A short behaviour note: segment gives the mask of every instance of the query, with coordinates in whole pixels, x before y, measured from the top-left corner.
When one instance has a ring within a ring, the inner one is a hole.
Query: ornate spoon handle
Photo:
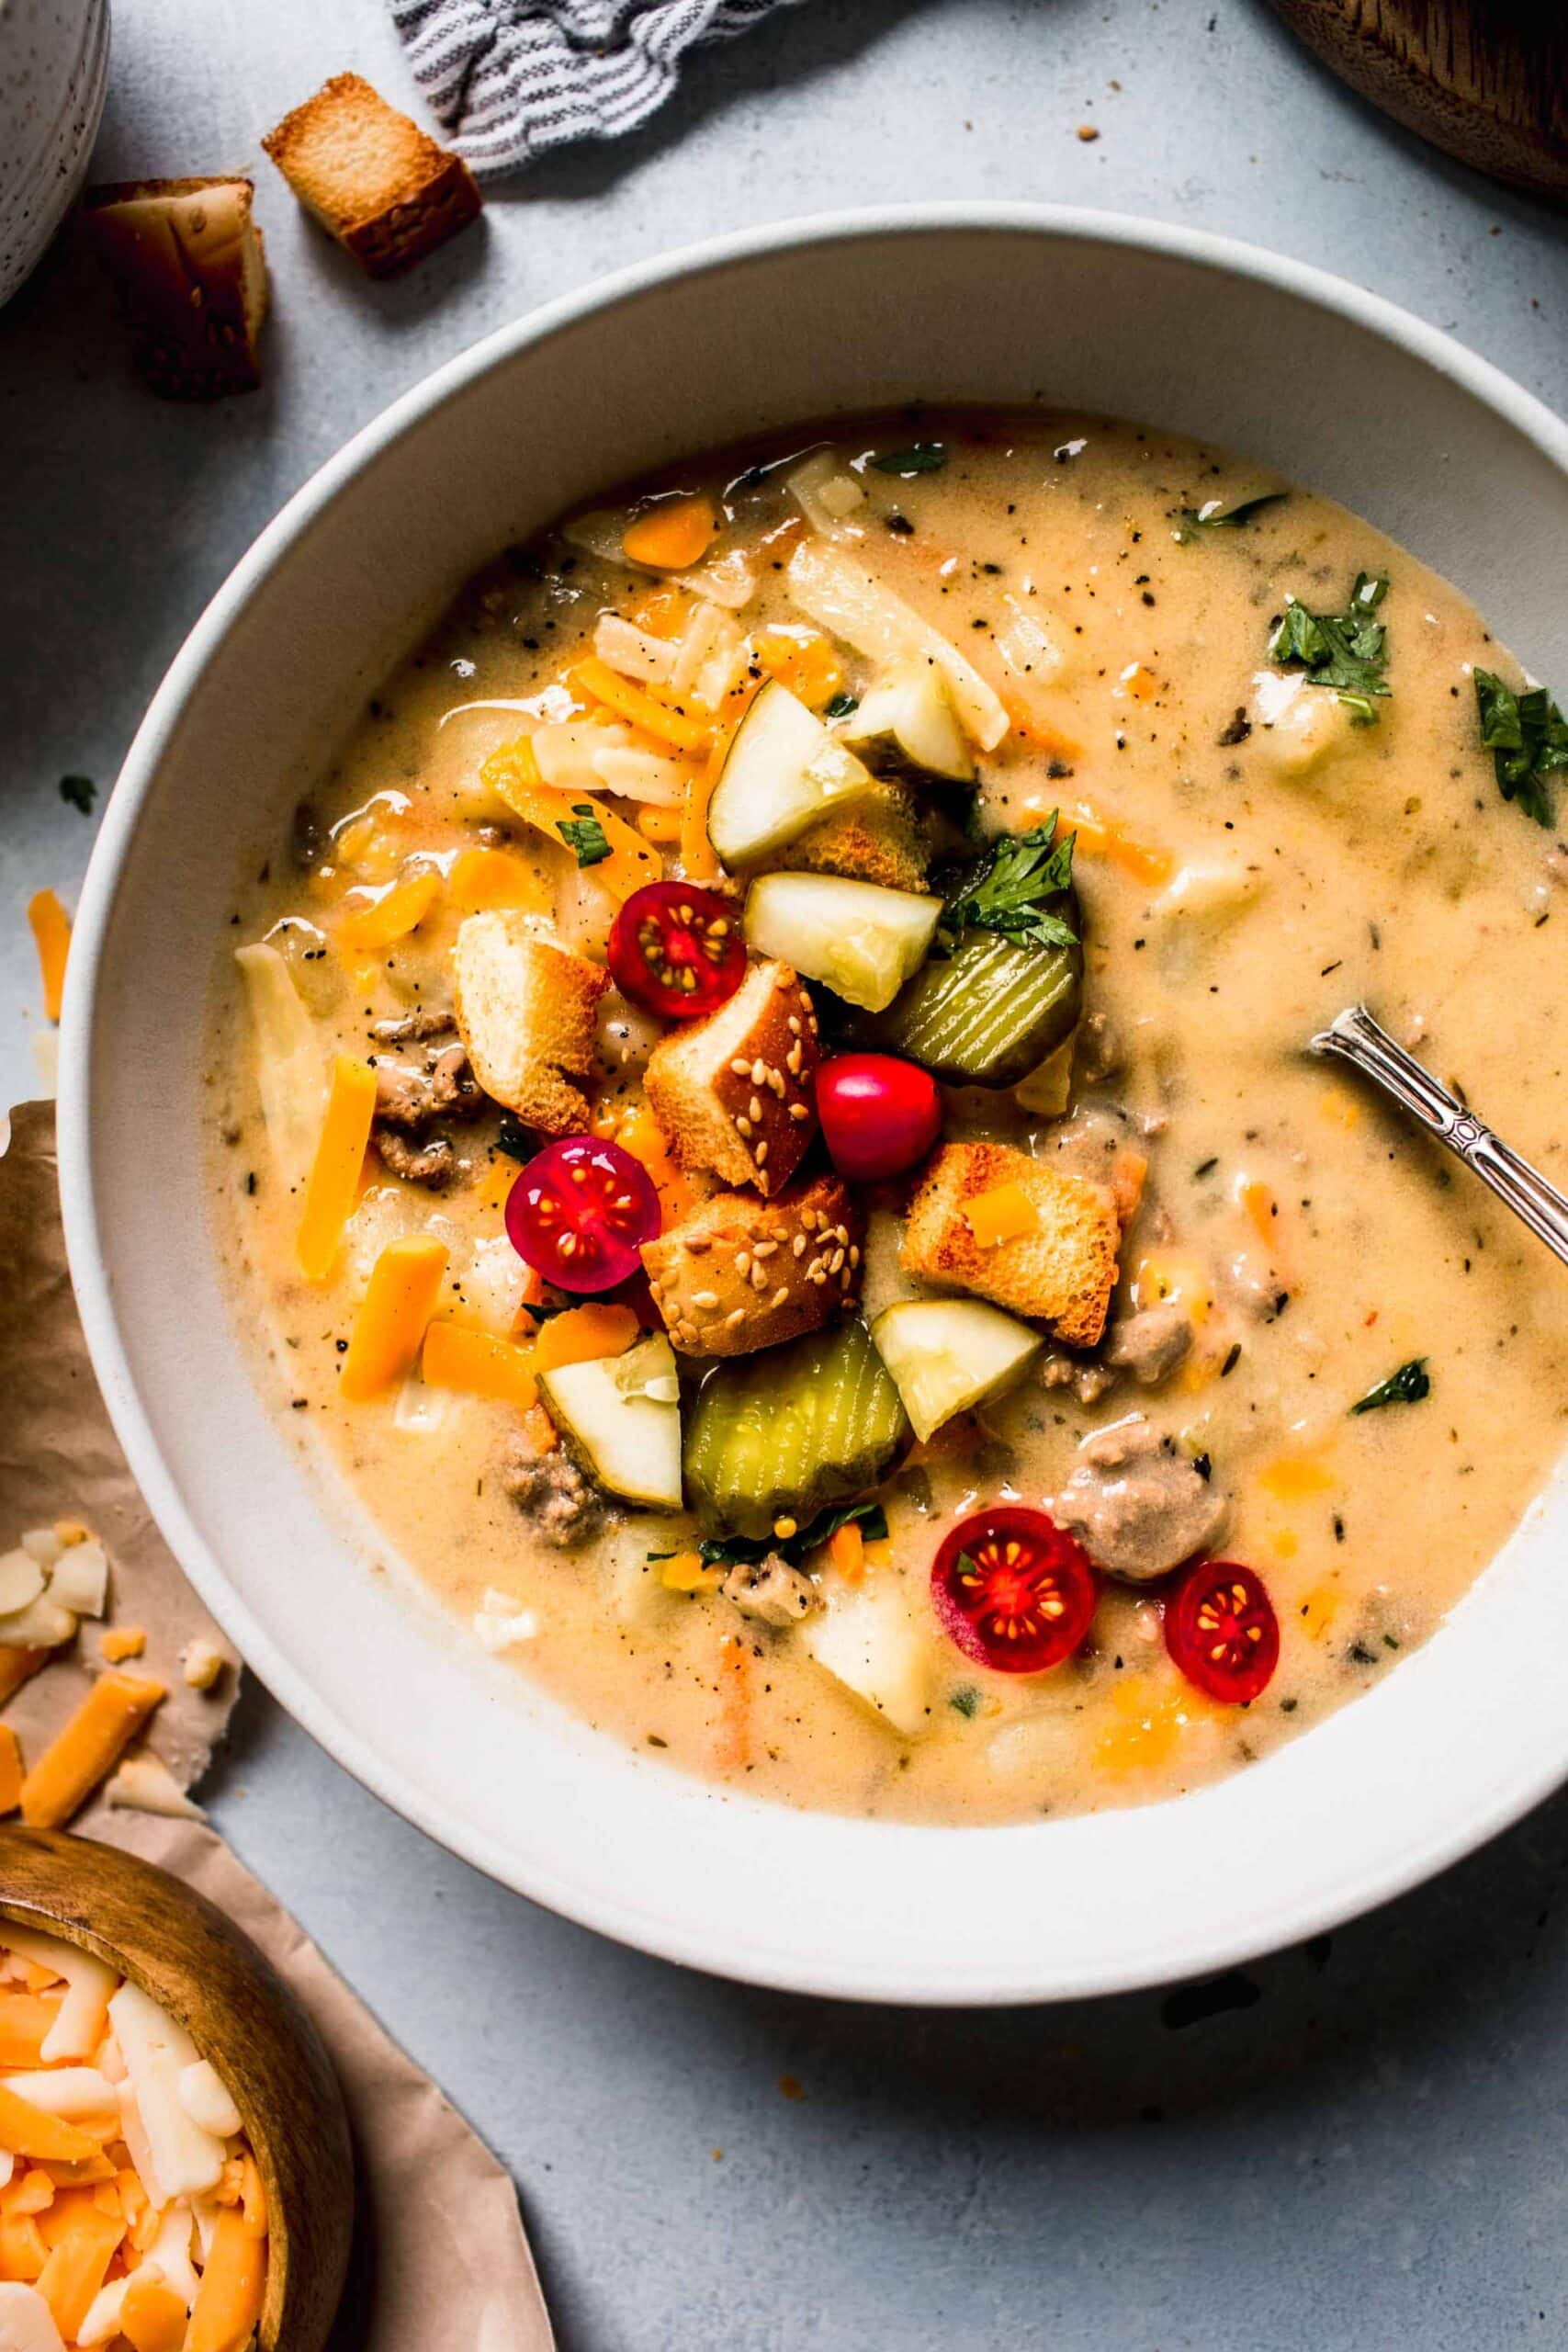
[[[1381,1027],[1363,1005],[1343,1010],[1326,1028],[1309,1040],[1310,1051],[1348,1060],[1460,1159],[1560,1258],[1568,1264],[1568,1199],[1439,1083]]]

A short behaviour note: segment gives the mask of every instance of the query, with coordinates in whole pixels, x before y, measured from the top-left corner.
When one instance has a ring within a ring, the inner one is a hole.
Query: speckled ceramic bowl
[[[108,0],[0,0],[0,305],[7,301],[39,261],[82,187],[103,110],[109,55]]]
[[[402,399],[328,465],[268,528],[195,628],[133,746],[100,832],[73,944],[62,1045],[60,1132],[67,1239],[85,1328],[111,1415],[152,1510],[205,1600],[272,1689],[333,1755],[434,1837],[538,1901],[647,1949],[737,1975],[852,1996],[970,2003],[1100,1993],[1208,1969],[1330,1926],[1462,1854],[1568,1776],[1568,1490],[1560,1480],[1439,1632],[1365,1696],[1247,1771],[1167,1804],[1010,1827],[935,1827],[795,1812],[705,1784],[615,1741],[457,1639],[323,1464],[310,1464],[256,1394],[210,1230],[201,1152],[204,1002],[241,847],[276,838],[301,775],[313,774],[395,657],[480,559],[613,481],[753,430],[908,400],[1026,401],[1043,386],[1064,407],[1120,413],[1226,444],[1344,501],[1459,583],[1540,676],[1568,678],[1568,429],[1485,362],[1409,314],[1345,282],[1226,240],[1097,213],[960,204],[777,226],[643,267],[504,328]]]

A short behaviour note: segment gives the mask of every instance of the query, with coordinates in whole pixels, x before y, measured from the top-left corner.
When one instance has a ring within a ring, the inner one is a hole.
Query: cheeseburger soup
[[[1568,1035],[1568,856],[1551,828],[1568,729],[1458,593],[1349,513],[1224,453],[1099,419],[919,413],[698,460],[505,553],[385,687],[237,892],[211,1033],[212,1182],[236,1299],[283,1417],[357,1495],[472,1637],[636,1746],[729,1786],[836,1811],[968,1823],[1052,1815],[1174,1795],[1251,1761],[1398,1669],[1510,1534],[1562,1447],[1568,1389],[1562,1277],[1490,1199],[1303,1042],[1359,998],[1557,1179],[1568,1177],[1558,1041]]]

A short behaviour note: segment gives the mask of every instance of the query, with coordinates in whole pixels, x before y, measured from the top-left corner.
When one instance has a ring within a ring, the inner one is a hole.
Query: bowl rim
[[[1115,1994],[1229,1967],[1332,1928],[1404,1893],[1510,1826],[1568,1778],[1568,1753],[1541,1762],[1407,1851],[1397,1868],[1382,1863],[1250,1927],[1189,1936],[1157,1975],[1145,1961],[1055,1973],[1047,1989],[1016,1973],[964,1982],[913,1976],[891,1956],[875,1968],[773,1955],[752,1941],[718,1951],[702,1928],[520,1862],[490,1837],[428,1800],[394,1759],[376,1751],[288,1660],[237,1594],[185,1507],[136,1392],[100,1241],[89,1147],[89,1037],[107,930],[126,855],[168,744],[207,663],[276,565],[355,478],[401,436],[488,371],[592,316],[670,284],[750,260],[841,243],[991,231],[1155,254],[1296,297],[1386,341],[1471,393],[1568,475],[1568,424],[1487,359],[1393,302],[1320,268],[1222,234],[1075,206],[973,200],[855,208],[790,219],[687,245],[604,277],[496,329],[421,379],[357,431],[295,492],[248,548],[203,610],[168,668],[129,748],[97,836],[77,910],[63,1007],[57,1119],[62,1217],[71,1276],[88,1348],[114,1429],[152,1515],[199,1596],[280,1704],[346,1770],[406,1820],[489,1876],[582,1926],[674,1962],[776,1989],[886,2002],[981,2007]]]

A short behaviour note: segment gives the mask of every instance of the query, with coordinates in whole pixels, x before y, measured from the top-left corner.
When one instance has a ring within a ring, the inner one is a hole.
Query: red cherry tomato
[[[737,991],[746,973],[746,949],[732,907],[718,894],[682,881],[662,881],[639,888],[621,905],[609,937],[607,961],[615,984],[628,1000],[666,1019],[689,1020],[713,1013]]]
[[[506,1231],[518,1254],[551,1284],[567,1291],[595,1294],[613,1288],[640,1270],[639,1245],[658,1237],[662,1221],[658,1195],[644,1166],[613,1140],[576,1136],[552,1143],[525,1166],[510,1191],[505,1210]]]
[[[935,1142],[941,1130],[942,1112],[939,1087],[928,1073],[910,1062],[874,1053],[849,1053],[826,1060],[817,1071],[816,1102],[825,1141],[838,1171],[851,1181],[872,1182],[899,1174],[921,1160]]]
[[[1014,1673],[1040,1673],[1057,1667],[1080,1647],[1090,1629],[1100,1592],[1099,1578],[1081,1545],[1043,1512],[1021,1507],[999,1507],[963,1521],[946,1537],[932,1566],[932,1605],[945,1633],[966,1656],[996,1670]]]
[[[1164,1625],[1168,1652],[1182,1674],[1207,1695],[1224,1702],[1245,1704],[1258,1697],[1273,1676],[1279,1659],[1280,1635],[1276,1613],[1261,1580],[1250,1567],[1233,1562],[1201,1558],[1179,1572],[1166,1599]]]

